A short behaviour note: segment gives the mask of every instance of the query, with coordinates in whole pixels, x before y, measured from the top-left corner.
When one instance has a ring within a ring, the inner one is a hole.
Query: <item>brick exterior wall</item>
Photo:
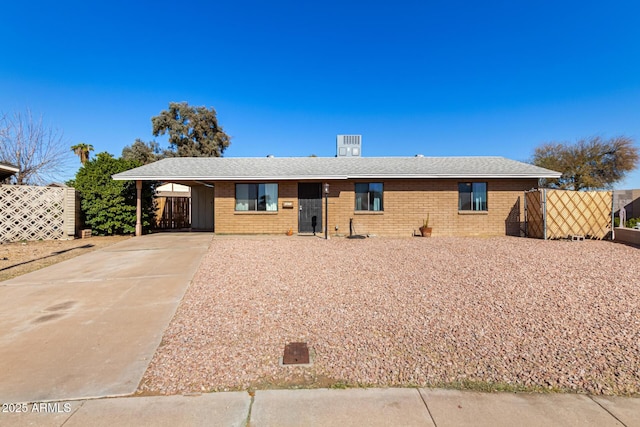
[[[349,234],[349,221],[352,217],[357,234],[373,234],[381,236],[411,236],[421,226],[426,215],[430,213],[430,225],[433,229],[433,236],[489,236],[510,234],[519,236],[520,222],[524,221],[523,192],[537,186],[537,179],[504,179],[470,180],[459,179],[375,180],[348,180],[330,181],[329,209],[329,234]],[[290,228],[296,233],[298,229],[298,215],[297,182],[278,181],[278,212],[235,212],[235,182],[215,182],[214,221],[215,232],[222,234],[284,234]],[[487,182],[487,212],[458,212],[458,182]],[[384,212],[355,212],[355,182],[384,182],[383,202]],[[285,202],[291,203],[292,208],[283,208]],[[321,218],[324,224],[324,211]]]

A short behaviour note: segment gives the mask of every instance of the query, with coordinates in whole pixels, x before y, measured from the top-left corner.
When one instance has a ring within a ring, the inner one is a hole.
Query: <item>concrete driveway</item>
[[[0,282],[0,403],[25,402],[127,395],[135,391],[161,338],[213,237],[212,233],[165,233],[134,238],[8,281]]]

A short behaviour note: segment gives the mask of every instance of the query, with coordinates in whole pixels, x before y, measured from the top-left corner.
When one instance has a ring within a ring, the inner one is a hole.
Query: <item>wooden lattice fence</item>
[[[537,189],[525,192],[525,216],[527,236],[536,238],[551,239],[568,238],[574,236],[582,236],[594,239],[601,239],[607,236],[612,230],[612,191],[577,191],[546,189]]]
[[[78,206],[74,188],[6,185],[0,185],[0,241],[41,240],[64,239],[73,238],[76,232],[76,210]]]

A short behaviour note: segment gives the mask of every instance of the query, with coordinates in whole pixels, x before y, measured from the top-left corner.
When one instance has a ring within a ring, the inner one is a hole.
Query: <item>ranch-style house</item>
[[[113,180],[136,180],[138,190],[144,181],[157,181],[183,184],[191,187],[191,226],[193,230],[211,231],[221,234],[283,234],[290,230],[296,233],[324,233],[325,226],[330,236],[349,234],[350,229],[360,234],[384,236],[409,236],[415,233],[427,217],[434,236],[468,236],[519,235],[523,219],[523,192],[537,187],[540,178],[559,178],[561,173],[501,157],[315,157],[281,158],[269,156],[257,158],[168,158],[114,175]],[[138,223],[137,235],[143,230]]]

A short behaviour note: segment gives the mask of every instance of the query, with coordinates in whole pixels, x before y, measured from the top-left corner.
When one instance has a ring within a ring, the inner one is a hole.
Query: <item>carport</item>
[[[191,187],[191,227],[192,231],[214,231],[214,210],[215,188],[213,182],[186,180],[181,180],[168,177],[165,179],[159,177],[151,179],[136,179],[137,200],[136,209],[136,236],[142,235],[141,207],[142,189],[143,181],[162,181],[166,183],[177,183]],[[122,179],[114,175],[114,180]]]

